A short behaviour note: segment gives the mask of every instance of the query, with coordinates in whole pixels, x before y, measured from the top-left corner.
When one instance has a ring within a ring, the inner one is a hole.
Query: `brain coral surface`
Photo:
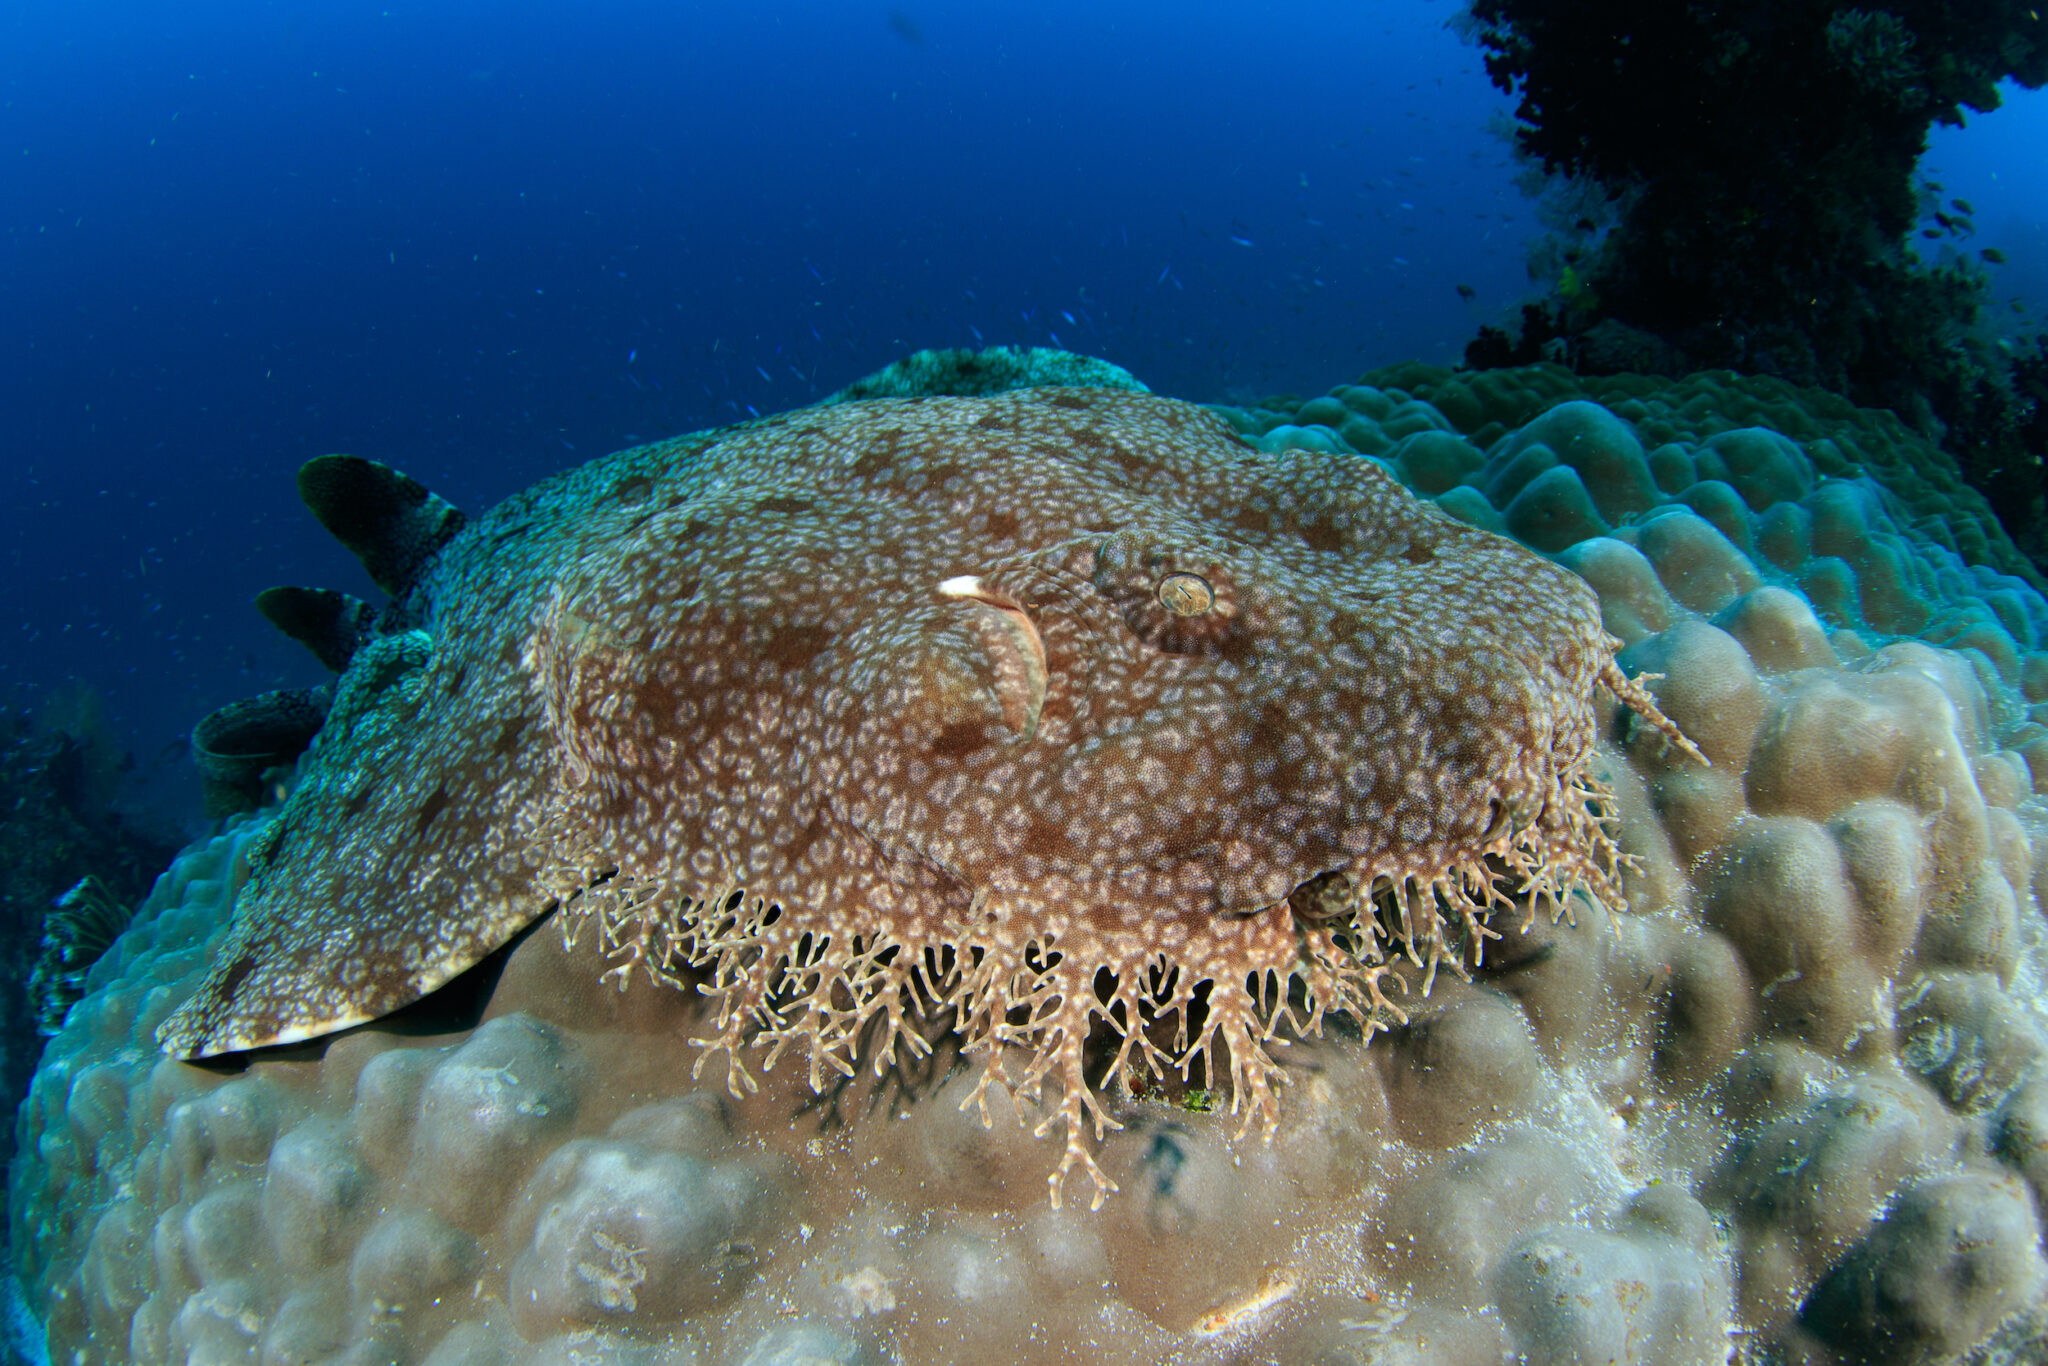
[[[1119,1124],[1091,1152],[1118,1189],[1099,1210],[1045,1199],[1058,1148],[1032,1136],[1052,1105],[993,1087],[985,1127],[956,1037],[813,1091],[803,1058],[787,1057],[743,1097],[692,1073],[717,1002],[641,978],[607,983],[600,935],[570,945],[546,922],[411,1009],[341,1034],[206,1066],[166,1058],[156,1033],[206,980],[278,817],[257,812],[182,855],[102,962],[34,1079],[10,1186],[14,1258],[59,1360],[84,1362],[767,1363],[1126,1362],[1907,1362],[2030,1357],[2048,1331],[2040,1210],[2048,1192],[2048,1013],[2043,1004],[2048,762],[2048,605],[1912,437],[1863,416],[1709,377],[1593,401],[1543,369],[1467,379],[1418,374],[1225,417],[1255,447],[1371,461],[1460,521],[1511,536],[1592,585],[1603,625],[1710,768],[1609,695],[1600,704],[1590,780],[1608,789],[1626,899],[1576,895],[1571,920],[1502,918],[1471,978],[1406,968],[1405,1016],[1368,1042],[1338,1014],[1315,1039],[1272,1038],[1280,1103],[1272,1137],[1243,1132],[1224,1094],[1128,1068],[1099,1078],[1100,1101]]]

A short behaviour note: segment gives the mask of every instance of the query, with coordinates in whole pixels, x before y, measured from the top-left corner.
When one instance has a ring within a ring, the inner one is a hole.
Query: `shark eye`
[[[1251,646],[1231,566],[1208,546],[1160,541],[1133,532],[1119,531],[1098,544],[1091,576],[1095,586],[1118,607],[1138,639],[1164,653],[1175,655],[1218,655],[1238,653]]]
[[[1162,577],[1156,588],[1156,598],[1160,605],[1177,617],[1197,616],[1209,612],[1215,604],[1215,592],[1211,584],[1201,575],[1189,572],[1175,572]]]

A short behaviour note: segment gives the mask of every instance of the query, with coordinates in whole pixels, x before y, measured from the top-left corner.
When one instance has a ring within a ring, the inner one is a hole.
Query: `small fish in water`
[[[1967,215],[1974,215],[1974,208],[1969,201],[1959,198],[1951,199],[1951,205],[1957,212]]]
[[[634,363],[637,359],[637,348],[629,350],[627,361],[629,365]]]
[[[1996,248],[1986,248],[1981,250],[1980,255],[1986,262],[1996,265],[2005,264],[2006,258],[2003,252]]]
[[[1255,247],[1255,242],[1248,238],[1237,234],[1233,234],[1228,238],[1232,243],[1249,248]]]
[[[1456,285],[1456,291],[1463,300],[1470,302],[1476,299],[1476,289],[1468,284],[1460,283]]]
[[[894,35],[908,44],[921,47],[924,42],[924,34],[916,21],[902,11],[891,9],[887,15],[887,26]]]
[[[1266,1312],[1291,1299],[1299,1287],[1300,1275],[1294,1268],[1273,1263],[1263,1269],[1260,1281],[1254,1289],[1224,1302],[1199,1318],[1193,1326],[1194,1335],[1205,1338],[1220,1336],[1245,1327]]]
[[[758,364],[754,366],[765,382],[773,383],[773,378],[767,370]]]

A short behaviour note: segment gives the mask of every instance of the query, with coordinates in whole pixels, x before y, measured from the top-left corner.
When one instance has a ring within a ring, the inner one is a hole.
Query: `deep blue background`
[[[1453,0],[1264,4],[970,0],[759,0],[717,7],[674,3],[177,4],[69,0],[0,11],[0,553],[10,619],[0,623],[0,700],[17,705],[68,679],[96,688],[118,733],[144,760],[222,701],[322,675],[248,606],[257,589],[286,581],[369,590],[359,570],[296,503],[291,472],[308,456],[344,449],[396,464],[473,510],[547,472],[633,441],[803,404],[918,347],[1007,342],[1062,344],[1121,362],[1158,390],[1204,400],[1323,389],[1372,366],[1416,356],[1446,362],[1529,289],[1522,253],[1538,222],[1496,133],[1508,106],[1446,25]],[[2044,237],[2043,122],[1994,146],[1975,131],[1941,147],[1948,190],[1977,200],[1982,245]]]

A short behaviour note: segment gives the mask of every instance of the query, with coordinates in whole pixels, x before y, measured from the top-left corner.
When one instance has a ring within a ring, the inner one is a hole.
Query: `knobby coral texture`
[[[33,1083],[10,1189],[15,1261],[59,1355],[95,1362],[401,1360],[436,1366],[1014,1362],[1811,1363],[2026,1360],[2048,1331],[2040,1207],[2048,1191],[2048,1038],[2041,903],[2048,868],[2048,600],[1951,464],[1891,419],[1773,381],[1578,379],[1553,368],[1460,374],[1407,366],[1309,400],[1211,412],[1103,389],[843,405],[611,457],[520,497],[465,529],[388,471],[324,467],[329,496],[363,478],[411,548],[386,564],[398,604],[362,633],[286,804],[245,814],[182,855],[92,973]],[[1047,1173],[1094,1163],[1114,1195],[1052,1207]],[[160,1053],[240,1046],[337,1031],[195,1064]],[[518,932],[550,904],[587,933]],[[344,1030],[478,959],[414,1005]],[[1223,1030],[1184,1081],[1175,1060]]]
[[[1726,0],[1715,4],[1640,5],[1624,0],[1474,0],[1458,21],[1485,52],[1488,75],[1517,101],[1516,147],[1529,161],[1573,182],[1570,203],[1605,200],[1549,244],[1563,277],[1547,306],[1526,308],[1518,354],[1534,360],[1552,340],[1568,347],[1580,369],[1656,370],[1673,375],[1722,365],[1829,388],[1865,405],[1900,412],[1943,441],[2038,555],[2042,402],[2031,389],[2047,340],[2025,330],[1994,346],[1998,253],[1975,241],[1970,208],[1918,174],[1931,129],[1999,108],[2002,90],[2048,83],[2048,27],[2033,0],[1898,0],[1862,7],[1821,0]],[[1482,365],[1510,350],[1503,335],[1488,328],[1467,356]]]
[[[1478,960],[1499,906],[1562,912],[1574,887],[1621,902],[1591,760],[1603,688],[1687,744],[1616,666],[1595,597],[1576,576],[1412,497],[1379,467],[1339,453],[1257,450],[1207,410],[1145,394],[1054,386],[1003,394],[848,402],[612,456],[506,503],[452,541],[429,577],[432,629],[393,635],[360,652],[292,795],[251,857],[251,884],[215,971],[162,1030],[165,1047],[192,1058],[312,1037],[383,1015],[435,989],[557,904],[566,933],[592,924],[623,974],[708,966],[718,1014],[706,1038],[736,1095],[756,1087],[748,1050],[800,1052],[811,1084],[929,1051],[931,1018],[950,1014],[988,1086],[1054,1095],[1043,1128],[1065,1131],[1051,1199],[1076,1166],[1109,1192],[1089,1143],[1115,1125],[1086,1074],[1096,1025],[1121,1035],[1109,1070],[1227,1082],[1232,1108],[1270,1133],[1278,1114],[1271,1038],[1343,1009],[1371,1029],[1398,1018],[1387,951],[1434,971]]]

